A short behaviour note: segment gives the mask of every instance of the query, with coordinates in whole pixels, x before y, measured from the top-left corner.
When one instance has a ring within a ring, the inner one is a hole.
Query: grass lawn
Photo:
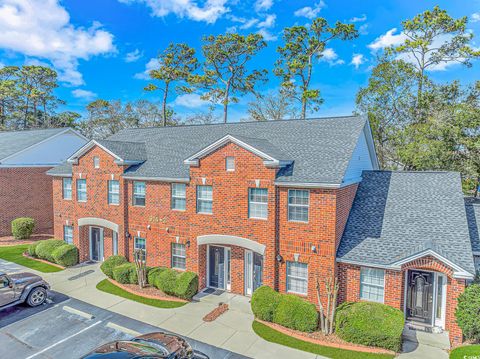
[[[389,359],[394,357],[393,355],[383,354],[378,354],[359,352],[323,346],[300,340],[279,332],[259,322],[253,321],[252,327],[256,334],[268,341],[283,345],[300,350],[320,355],[331,358],[340,359],[348,359],[352,358],[359,359]]]
[[[451,351],[450,355],[450,359],[469,359],[480,358],[480,345],[468,345],[460,347],[459,347]]]
[[[26,245],[6,246],[0,247],[0,259],[15,263],[44,273],[58,272],[64,269],[42,262],[30,259],[23,256],[23,254],[29,246],[28,244],[24,244]]]
[[[160,308],[174,308],[181,307],[187,303],[172,301],[155,299],[147,298],[137,295],[131,293],[126,291],[110,282],[107,278],[97,284],[96,288],[99,290],[131,300],[144,304]]]

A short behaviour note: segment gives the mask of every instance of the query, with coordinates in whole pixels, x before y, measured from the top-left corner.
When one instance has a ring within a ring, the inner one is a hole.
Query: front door
[[[100,228],[92,227],[91,226],[90,241],[90,259],[94,261],[98,261],[103,259],[103,255],[102,250],[103,248],[102,243],[103,241],[101,237],[102,237],[102,232]]]
[[[225,264],[225,248],[217,246],[209,246],[209,286],[212,287],[222,289],[226,289],[226,280],[225,275],[226,269]]]
[[[407,291],[407,319],[418,322],[430,325],[432,324],[433,302],[434,274],[429,272],[411,270],[408,272]]]

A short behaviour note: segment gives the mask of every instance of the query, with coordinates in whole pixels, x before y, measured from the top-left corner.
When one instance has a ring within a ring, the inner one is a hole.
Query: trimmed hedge
[[[78,263],[78,251],[77,247],[71,244],[65,244],[62,246],[58,246],[52,253],[52,255],[54,262],[62,266],[67,267],[72,266]]]
[[[66,244],[63,240],[51,239],[47,240],[39,241],[38,245],[36,247],[35,252],[36,256],[42,259],[52,262],[54,262],[54,259],[52,255],[54,250],[57,248],[62,246]]]
[[[280,296],[280,300],[276,309],[274,312],[273,319],[274,322],[285,327],[304,332],[314,332],[318,327],[318,319],[319,317],[315,305],[303,299],[291,294],[284,294]]]
[[[29,245],[27,251],[30,256],[34,257],[38,256],[36,254],[36,248],[40,242],[40,240]]]
[[[466,339],[477,341],[480,341],[480,284],[473,284],[468,286],[462,294],[458,298],[458,304],[455,312],[456,320]]]
[[[394,308],[380,303],[364,302],[347,302],[342,304],[337,308],[336,315],[336,332],[339,337],[349,342],[359,344],[384,348],[397,352],[401,351],[402,338],[402,334],[404,327],[404,314],[399,310]]]
[[[100,267],[103,273],[108,277],[112,279],[113,279],[113,270],[118,266],[128,262],[126,258],[124,256],[118,255],[114,255],[109,257],[102,263]]]
[[[189,300],[197,293],[198,289],[198,284],[199,282],[197,273],[187,271],[182,273],[177,277],[177,281],[175,289],[175,296],[180,298]]]
[[[15,239],[29,239],[32,234],[35,228],[36,223],[34,219],[29,217],[22,217],[14,219],[11,223],[11,227],[12,233]]]
[[[175,296],[176,292],[176,285],[178,274],[175,270],[171,269],[169,269],[162,271],[158,276],[158,288],[164,293],[170,295]]]
[[[252,296],[251,301],[251,307],[252,311],[257,318],[265,321],[272,322],[273,320],[274,313],[280,301],[280,294],[268,286],[264,285],[255,290]]]
[[[150,285],[156,287],[158,290],[159,288],[159,284],[158,279],[160,274],[168,268],[165,267],[154,267],[150,269],[147,274],[147,281]]]
[[[135,264],[131,263],[125,263],[118,266],[113,269],[113,278],[118,282],[122,284],[138,284],[138,278],[135,266]]]

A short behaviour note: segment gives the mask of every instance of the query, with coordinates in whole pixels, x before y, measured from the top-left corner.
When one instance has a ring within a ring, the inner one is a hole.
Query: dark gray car
[[[47,292],[50,288],[49,284],[39,276],[32,273],[25,272],[25,273],[8,274],[4,273],[0,273],[0,310],[22,303],[26,303],[30,306],[34,307],[43,304],[47,298]]]

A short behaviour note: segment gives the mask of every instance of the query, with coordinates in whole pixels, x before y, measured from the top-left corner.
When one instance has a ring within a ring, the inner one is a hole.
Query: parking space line
[[[26,358],[26,359],[30,359],[35,357],[45,352],[62,343],[63,343],[84,332],[101,323],[102,321],[100,320],[85,328],[84,328],[76,333],[73,334],[51,345],[32,355]]]
[[[65,305],[62,309],[72,314],[76,314],[77,315],[85,318],[90,320],[94,318],[94,317],[92,314],[84,312],[80,310]]]
[[[135,337],[136,337],[142,334],[141,333],[131,329],[124,327],[112,322],[108,322],[106,326],[112,329],[120,331],[126,334],[131,335]]]

